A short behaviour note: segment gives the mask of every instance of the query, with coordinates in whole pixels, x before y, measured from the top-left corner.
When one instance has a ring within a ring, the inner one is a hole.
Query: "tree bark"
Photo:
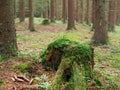
[[[87,0],[86,3],[86,11],[85,20],[86,24],[90,25],[90,0]]]
[[[119,26],[120,22],[120,0],[117,0],[117,12],[116,19],[117,17],[116,21],[116,25],[117,23]]]
[[[109,3],[109,21],[108,30],[111,31],[115,31],[116,19],[116,12],[117,6],[116,8],[117,4],[117,1],[115,0],[110,0]]]
[[[94,23],[95,30],[94,34],[92,38],[92,43],[95,44],[99,44],[97,45],[102,44],[107,44],[108,36],[108,31],[107,33],[108,29],[108,8],[109,4],[108,0],[95,0],[95,4],[96,8],[94,21],[93,25]]]
[[[62,13],[63,23],[65,23],[67,19],[67,0],[63,0],[63,8]]]
[[[80,22],[81,18],[80,19],[81,12],[80,14],[81,11],[80,6],[80,2],[82,1],[78,0],[76,2],[76,21],[79,22]]]
[[[67,30],[76,29],[75,27],[74,16],[74,0],[68,0],[68,23]]]
[[[51,7],[50,5],[51,9],[51,17],[50,15],[51,22],[55,22],[55,0],[51,0],[50,4],[51,2]]]
[[[35,31],[34,24],[34,13],[33,4],[33,0],[29,0],[29,27],[30,31]]]
[[[24,22],[25,18],[25,9],[24,4],[24,0],[19,0],[19,16],[20,22]]]
[[[14,0],[0,0],[0,14],[1,12],[0,17],[0,55],[3,56],[7,56],[5,57],[9,56],[8,57],[16,54],[17,48],[16,37],[16,33],[14,19]]]
[[[92,25],[93,23],[92,28],[91,30],[94,31],[95,29],[95,25],[94,27],[95,23],[95,18],[96,8],[96,4],[95,0],[93,0],[92,3]]]

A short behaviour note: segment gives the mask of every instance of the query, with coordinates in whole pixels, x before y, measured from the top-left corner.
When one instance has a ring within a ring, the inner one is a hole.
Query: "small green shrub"
[[[45,74],[41,75],[40,77],[36,77],[34,78],[34,82],[38,83],[39,82],[43,80],[45,80],[49,77]]]
[[[45,88],[46,89],[50,88],[51,84],[51,83],[48,82],[44,82],[39,85],[41,88]]]
[[[50,23],[49,19],[45,19],[42,21],[42,25],[49,25]]]

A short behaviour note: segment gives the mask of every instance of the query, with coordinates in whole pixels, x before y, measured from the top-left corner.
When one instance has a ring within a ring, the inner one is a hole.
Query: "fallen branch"
[[[30,80],[26,77],[22,75],[18,75],[17,77],[26,81],[26,82],[30,82]]]
[[[24,82],[24,80],[19,78],[15,75],[14,76],[15,81],[22,82]]]

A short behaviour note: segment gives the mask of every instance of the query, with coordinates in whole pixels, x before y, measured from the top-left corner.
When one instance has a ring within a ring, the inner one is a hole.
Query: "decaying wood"
[[[15,78],[12,77],[12,79],[11,77],[12,81],[16,82],[14,81],[16,81]]]
[[[18,75],[17,77],[24,80],[24,81],[29,82],[31,81],[26,77],[22,75]]]
[[[11,77],[12,81],[17,82],[29,82],[27,83],[31,84],[33,83],[33,79],[29,80],[26,76],[20,75],[13,75],[15,76]]]
[[[33,83],[33,79],[32,78],[29,82],[29,86],[30,85]]]
[[[45,59],[43,59],[43,65],[47,67],[49,67],[53,69],[57,70],[54,80],[52,82],[52,90],[61,90],[63,84],[64,84],[65,90],[86,90],[87,88],[87,81],[92,79],[93,77],[94,59],[94,49],[92,47],[88,46],[88,47],[73,41],[74,42],[65,39],[61,39],[59,40],[54,41],[56,42],[51,43],[49,47],[48,47],[46,51],[48,53],[44,53],[43,55]]]
[[[64,71],[66,68],[70,68],[68,69],[73,71],[72,72],[73,75],[70,76],[73,78],[73,82],[72,83],[74,83],[74,87],[71,89],[69,90],[78,90],[78,88],[81,90],[85,90],[86,86],[86,80],[84,75],[85,71],[83,70],[85,70],[83,66],[79,66],[76,62],[72,63],[72,60],[68,59],[70,58],[66,58],[62,60],[59,67],[57,71],[54,79],[52,83],[53,90],[60,90],[62,83],[65,82],[65,80],[64,82],[62,77],[64,73]],[[71,83],[72,82],[68,82],[71,80],[68,80],[67,83]],[[72,66],[70,65],[73,64]]]
[[[22,82],[24,82],[24,80],[19,78],[15,75],[14,76],[15,81]]]

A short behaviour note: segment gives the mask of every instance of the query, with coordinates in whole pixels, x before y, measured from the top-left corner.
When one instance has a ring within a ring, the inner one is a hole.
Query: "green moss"
[[[27,73],[26,69],[30,67],[28,63],[23,63],[25,64],[21,64],[14,67],[14,68],[19,70],[23,73]]]
[[[87,45],[78,43],[79,42],[71,41],[68,39],[61,38],[63,39],[58,39],[55,41],[49,44],[47,50],[44,51],[42,55],[43,62],[44,61],[45,61],[47,54],[48,53],[50,49],[54,48],[55,49],[64,50],[62,51],[66,54],[64,55],[66,58],[69,57],[71,58],[74,59],[79,62],[79,60],[86,59],[91,60],[91,56],[92,52],[91,51],[91,47]],[[64,49],[68,47],[71,49]]]
[[[103,86],[101,82],[97,76],[94,78],[94,80],[97,86],[101,86],[99,87]]]
[[[55,48],[63,48],[68,46],[74,43],[68,39],[61,38],[63,39],[57,39],[57,40],[53,42],[48,45],[48,49]]]
[[[91,60],[91,52],[92,54],[90,47],[87,46],[87,45],[76,43],[76,45],[72,47],[72,48],[65,51],[65,57],[73,57],[73,59],[80,60],[85,59],[89,58],[87,59]]]
[[[4,83],[2,79],[0,79],[0,86]]]
[[[50,23],[49,19],[45,19],[42,21],[42,25],[49,25]]]
[[[86,68],[88,70],[90,70],[88,66],[87,68],[85,65],[89,65],[85,63],[89,62],[87,61],[93,60],[92,57],[92,52],[91,47],[85,44],[77,43],[79,42],[72,41],[68,39],[62,38],[63,39],[58,39],[53,42],[49,44],[47,49],[43,51],[43,53],[41,55],[43,65],[53,67],[51,68],[57,69],[61,61],[61,59],[62,57],[69,58],[73,61],[76,61],[78,63],[83,63]],[[51,56],[51,58],[55,59],[59,59],[58,60],[52,61],[48,64],[47,62],[46,64],[46,60]],[[60,57],[58,57],[56,58],[57,53]],[[54,52],[56,53],[53,53]]]

